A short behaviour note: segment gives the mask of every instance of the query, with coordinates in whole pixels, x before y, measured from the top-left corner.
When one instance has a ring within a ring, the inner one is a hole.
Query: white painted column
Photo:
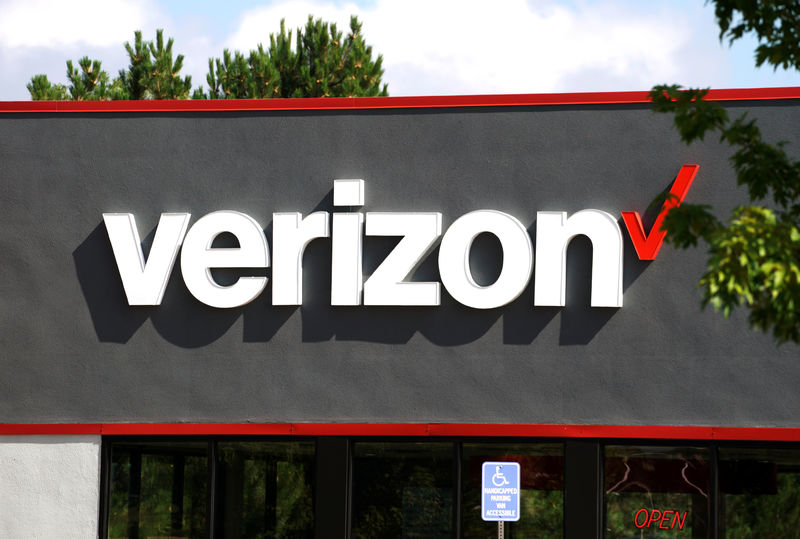
[[[28,435],[0,436],[0,537],[51,538],[96,538],[99,530],[98,516],[99,504],[101,437],[88,435]]]

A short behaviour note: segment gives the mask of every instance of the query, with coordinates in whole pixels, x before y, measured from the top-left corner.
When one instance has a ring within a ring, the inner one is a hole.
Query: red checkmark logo
[[[655,260],[667,233],[661,227],[664,218],[670,209],[679,205],[684,199],[699,169],[699,165],[683,165],[680,170],[670,190],[670,196],[665,200],[648,236],[645,232],[639,212],[633,211],[625,211],[621,212],[626,227],[638,256],[642,260]]]

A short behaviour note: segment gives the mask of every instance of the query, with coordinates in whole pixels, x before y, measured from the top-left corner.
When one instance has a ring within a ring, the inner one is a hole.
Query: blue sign
[[[484,462],[482,467],[481,508],[481,516],[484,521],[518,521],[520,517],[520,464],[515,462]]]

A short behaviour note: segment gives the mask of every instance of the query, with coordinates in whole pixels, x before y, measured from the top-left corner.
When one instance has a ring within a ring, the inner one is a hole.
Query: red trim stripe
[[[326,98],[272,99],[198,100],[91,101],[16,101],[0,102],[0,113],[118,112],[265,111],[310,110],[400,109],[409,108],[488,107],[513,106],[605,104],[628,104],[649,102],[647,91],[618,92],[473,95],[388,97]],[[731,101],[794,99],[800,98],[800,87],[781,87],[777,88],[727,89],[710,90],[708,99],[718,101]]]
[[[108,435],[289,435],[293,434],[292,429],[292,424],[288,423],[106,423],[101,425],[101,434]]]
[[[102,425],[97,423],[82,423],[78,424],[68,423],[48,423],[44,424],[0,424],[0,435],[97,435],[102,434]]]
[[[214,435],[351,436],[467,437],[534,437],[699,440],[764,441],[800,442],[800,428],[768,427],[675,426],[637,425],[560,425],[526,424],[451,424],[429,423],[40,423],[36,424],[0,424],[0,435]]]

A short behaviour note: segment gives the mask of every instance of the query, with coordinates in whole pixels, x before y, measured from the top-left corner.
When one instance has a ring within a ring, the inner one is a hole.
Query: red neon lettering
[[[642,508],[637,511],[634,518],[634,523],[637,528],[643,528],[647,524],[648,516],[648,512],[646,509]],[[638,519],[639,515],[643,512],[644,512],[644,520],[640,526]]]
[[[674,519],[671,527],[674,528],[675,524],[676,519],[677,520],[679,527],[680,531],[681,530],[685,527],[684,526],[688,512],[684,512],[683,515],[682,519],[678,519],[679,514],[676,510]]]
[[[680,512],[675,510],[660,510],[654,509],[650,512],[645,508],[641,508],[635,513],[634,520],[634,525],[638,528],[650,527],[655,524],[658,528],[663,530],[674,529],[676,522],[680,529],[683,530],[688,512],[683,512],[682,517]],[[643,513],[644,519],[640,521],[639,517]]]
[[[645,235],[643,223],[638,212],[632,211],[621,211],[622,217],[638,256],[642,260],[655,260],[667,233],[660,228],[664,218],[670,209],[679,205],[684,200],[693,181],[699,169],[699,165],[683,165],[680,170],[670,190],[670,197],[665,200],[659,213],[650,231],[650,235]]]
[[[647,523],[647,527],[649,528],[654,521],[658,521],[661,517],[661,511],[656,509],[653,509],[651,513]]]

